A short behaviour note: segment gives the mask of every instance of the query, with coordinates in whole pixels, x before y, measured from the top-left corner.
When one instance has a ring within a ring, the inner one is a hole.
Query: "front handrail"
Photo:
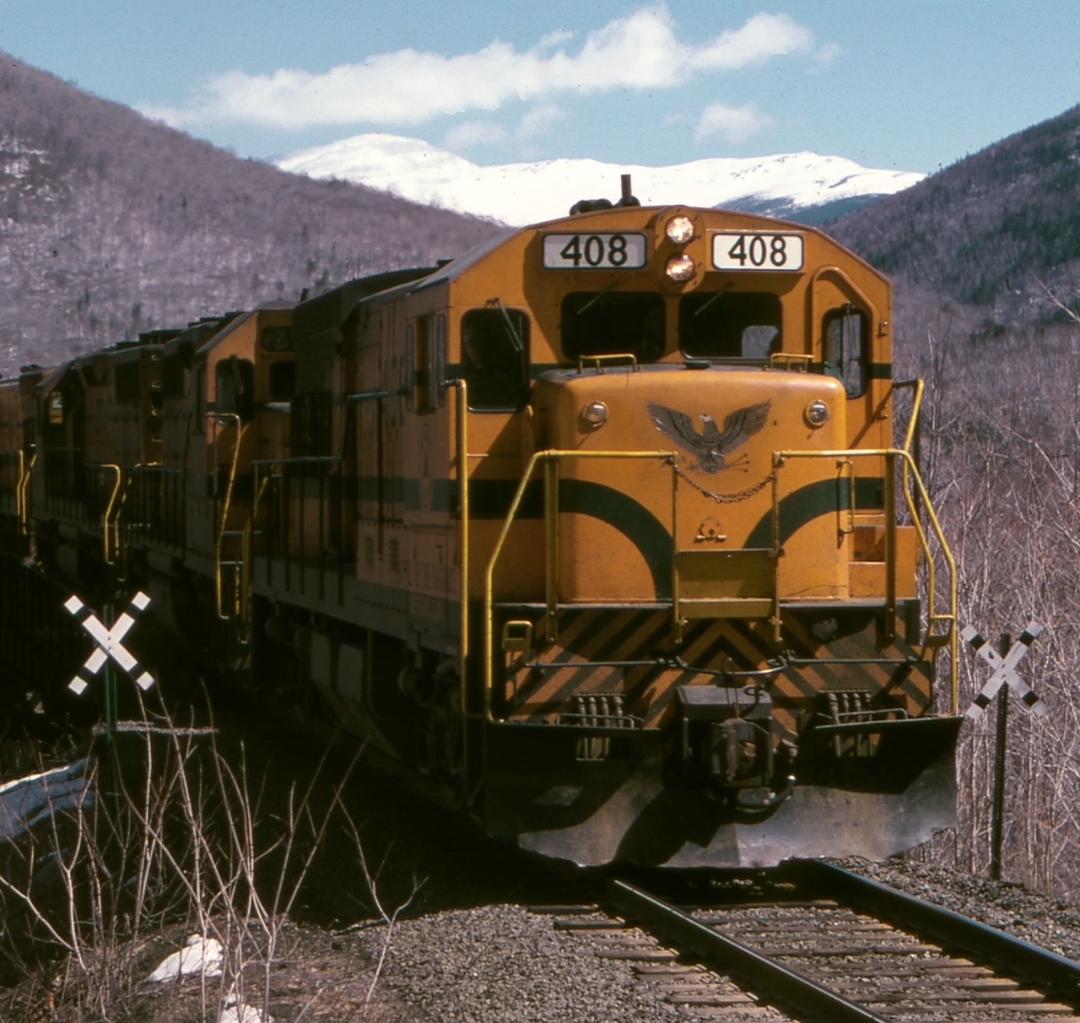
[[[886,514],[895,503],[895,464],[899,459],[905,468],[904,496],[916,527],[916,532],[928,566],[933,566],[934,560],[925,528],[919,526],[919,516],[909,484],[913,481],[925,510],[929,524],[948,571],[948,611],[936,611],[936,588],[929,589],[928,638],[936,625],[944,625],[948,630],[950,657],[949,671],[953,714],[959,713],[958,662],[959,649],[957,623],[958,591],[956,563],[911,452],[903,449],[881,448],[882,449],[790,450],[774,452],[773,463],[777,475],[785,460],[812,458],[842,460],[860,458],[883,458],[886,462]],[[895,559],[896,555],[895,513],[886,522],[886,554],[887,574],[887,604],[895,609],[896,597]],[[853,491],[849,499],[854,503]]]
[[[912,407],[902,449],[913,454],[913,447],[918,441],[921,414],[925,393],[925,383],[921,378],[905,381],[898,381],[893,384],[892,390],[896,391],[902,388],[911,388],[913,392]]]
[[[497,723],[492,710],[494,687],[494,571],[510,531],[539,466],[544,465],[545,507],[545,595],[547,620],[550,628],[557,612],[558,568],[557,557],[552,556],[553,549],[557,551],[558,515],[549,513],[557,508],[558,466],[561,461],[610,459],[623,460],[640,460],[655,459],[675,467],[675,452],[660,450],[637,451],[571,450],[550,449],[533,453],[520,480],[485,569],[483,634],[484,638],[484,686],[483,717],[489,723]],[[673,489],[672,508],[675,517],[677,474],[672,472]],[[672,523],[673,558],[678,532]]]
[[[894,382],[890,394],[902,389],[910,389],[912,393],[912,406],[904,438],[903,449],[913,460],[912,464],[917,465],[920,459],[921,415],[926,391],[925,382],[919,378]],[[905,459],[902,470],[902,481],[905,501],[911,512],[912,521],[924,553],[929,550],[929,543],[915,497],[912,493],[909,463]],[[929,594],[937,594],[937,562],[928,555],[925,560],[927,568],[926,586]],[[954,642],[950,649],[952,660],[956,660],[958,645]],[[958,692],[956,688],[956,677],[954,672],[954,703],[958,703]],[[951,633],[955,639],[957,621],[954,617]],[[955,578],[955,567],[949,567]]]
[[[604,365],[626,363],[632,371],[636,372],[640,369],[636,354],[629,352],[585,354],[578,357],[578,372],[583,373],[587,365],[591,365],[597,372],[602,372]]]
[[[767,365],[768,369],[778,369],[803,373],[808,372],[813,362],[813,355],[806,353],[781,352],[770,353]]]

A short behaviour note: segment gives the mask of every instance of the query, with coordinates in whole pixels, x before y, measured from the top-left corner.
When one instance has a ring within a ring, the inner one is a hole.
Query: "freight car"
[[[269,695],[294,682],[315,689],[337,716],[424,788],[466,806],[488,831],[541,853],[589,864],[770,865],[792,855],[887,855],[920,842],[953,820],[956,717],[955,580],[916,462],[922,384],[892,379],[891,289],[881,276],[819,230],[751,215],[690,207],[641,208],[625,183],[621,200],[580,202],[566,218],[511,232],[450,263],[363,278],[293,306],[270,306],[154,333],[49,370],[29,369],[0,388],[1,511],[7,548],[39,568],[100,592],[139,586],[200,655]],[[945,649],[953,682],[935,695],[935,661]]]

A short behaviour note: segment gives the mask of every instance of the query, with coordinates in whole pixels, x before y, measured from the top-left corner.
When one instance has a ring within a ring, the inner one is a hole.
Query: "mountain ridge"
[[[839,204],[867,202],[915,184],[925,176],[919,173],[868,169],[846,158],[806,152],[749,158],[706,158],[668,166],[626,165],[581,158],[564,158],[483,166],[420,139],[383,133],[366,133],[295,153],[274,162],[282,169],[316,178],[352,181],[406,198],[519,226],[561,217],[579,199],[613,194],[622,173],[631,173],[634,193],[644,205],[681,204],[729,208],[820,223]]]
[[[831,223],[829,232],[881,270],[907,285],[932,290],[968,307],[981,322],[981,332],[996,331],[1009,324],[1051,324],[1069,319],[1054,300],[1077,306],[1080,295],[1080,105],[987,146],[902,192]]]
[[[312,181],[265,163],[234,156],[0,53],[0,299],[7,314],[0,324],[0,373],[10,373],[23,360],[48,364],[156,327],[181,325],[200,316],[320,291],[361,274],[454,257],[498,232],[498,225],[340,181]],[[964,336],[1065,319],[1054,298],[1076,309],[1080,290],[1080,106],[991,145],[943,171],[827,224],[826,230],[895,280],[898,328],[918,337],[931,316]],[[566,164],[551,161],[519,181],[520,209],[531,196],[553,192],[552,216],[563,216],[572,200],[618,195],[618,172],[631,171],[634,191],[645,201],[716,203],[716,191],[693,197],[662,168],[619,167],[590,160],[587,180],[568,174]],[[807,223],[806,208],[792,209],[790,193],[745,185],[731,167],[729,203]],[[435,182],[447,165],[433,147],[425,147]],[[654,194],[650,174],[661,178],[673,191]],[[565,193],[555,194],[545,182],[565,176]],[[415,155],[415,141],[406,140],[398,155]],[[704,186],[715,189],[715,176],[705,175]]]
[[[181,326],[198,317],[275,300],[296,300],[306,287],[313,293],[367,272],[435,263],[438,258],[453,256],[494,233],[496,225],[443,210],[434,210],[354,184],[313,181],[286,173],[264,162],[244,159],[147,118],[126,106],[103,100],[0,51],[0,305],[7,313],[0,325],[0,373],[10,373],[23,360],[46,364],[162,326]]]

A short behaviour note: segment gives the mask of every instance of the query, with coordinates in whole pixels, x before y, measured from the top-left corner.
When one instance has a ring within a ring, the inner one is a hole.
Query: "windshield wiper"
[[[713,294],[694,311],[693,315],[695,318],[701,315],[730,288],[726,285]]]
[[[525,348],[524,342],[514,324],[506,308],[498,296],[487,301],[486,305],[489,307],[496,307],[500,312],[509,335],[516,351],[520,352],[524,352]]]
[[[575,311],[575,316],[581,316],[589,309],[617,287],[617,281],[608,286],[608,287],[592,296],[587,302]]]

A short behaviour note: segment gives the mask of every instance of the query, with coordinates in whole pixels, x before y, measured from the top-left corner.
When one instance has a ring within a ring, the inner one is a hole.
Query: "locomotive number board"
[[[647,265],[647,237],[640,233],[583,233],[579,234],[548,234],[543,237],[543,266],[550,269],[639,269]]]
[[[790,233],[748,232],[718,232],[713,235],[712,248],[713,267],[718,270],[735,271],[774,271],[788,272],[802,270],[804,263],[804,240],[802,235]]]

